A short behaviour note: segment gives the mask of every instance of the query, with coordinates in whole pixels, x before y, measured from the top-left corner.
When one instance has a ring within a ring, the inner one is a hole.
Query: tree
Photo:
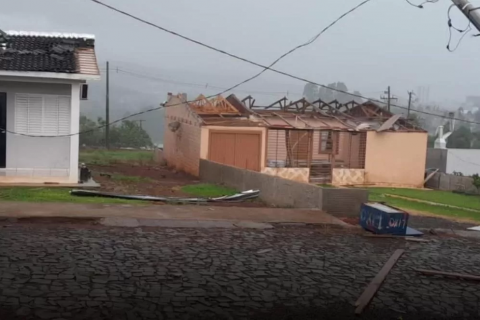
[[[352,97],[354,101],[360,104],[364,102],[364,99],[358,96],[362,96],[362,94],[358,91],[354,91],[354,95],[356,95]]]
[[[115,148],[127,148],[125,147],[133,148],[152,147],[153,145],[150,137],[147,132],[134,121],[124,121],[119,125],[110,125],[109,136],[110,145]],[[85,133],[80,134],[80,145],[91,147],[105,147],[105,120],[98,118],[96,122],[84,116],[81,116],[80,121],[80,131]]]
[[[434,144],[436,139],[438,138],[435,136],[428,135],[427,146],[429,148],[434,148]]]
[[[473,136],[469,128],[465,127],[466,126],[461,126],[461,127],[454,131],[447,140],[447,148],[449,148],[470,149]]]
[[[318,99],[319,89],[320,88],[316,85],[311,83],[306,83],[305,87],[304,88],[303,96],[305,97],[307,101],[312,102]]]

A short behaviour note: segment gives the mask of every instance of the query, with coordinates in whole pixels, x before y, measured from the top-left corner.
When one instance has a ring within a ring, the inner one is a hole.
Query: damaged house
[[[186,95],[170,95],[166,104],[165,115],[166,124],[164,150],[165,160],[172,166],[195,175],[199,175],[199,160],[203,159],[300,182],[319,184],[331,184],[339,186],[360,185],[382,185],[418,187],[423,185],[427,140],[427,132],[402,118],[398,115],[394,115],[371,102],[360,104],[353,101],[343,105],[335,101],[327,103],[320,100],[310,103],[304,99],[289,102],[285,97],[266,106],[257,106],[254,99],[249,96],[241,101],[234,95],[224,98],[220,96],[210,99],[201,96],[188,103]]]

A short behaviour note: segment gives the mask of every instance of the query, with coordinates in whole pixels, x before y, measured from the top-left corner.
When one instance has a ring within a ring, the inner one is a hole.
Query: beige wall
[[[338,186],[359,185],[363,185],[365,182],[365,169],[352,169],[334,168],[332,171],[332,184]]]
[[[427,147],[427,133],[419,132],[384,132],[368,131],[367,136],[365,175],[365,183],[371,184],[419,187],[423,186]]]
[[[308,168],[271,168],[265,167],[261,172],[268,175],[277,176],[282,178],[299,182],[308,183],[309,181],[309,173],[310,169]]]
[[[185,104],[181,104],[181,100],[174,95],[167,104],[180,104],[174,106],[165,108],[164,137],[164,150],[163,155],[168,165],[177,169],[191,174],[197,176],[199,175],[199,165],[201,145],[201,122],[196,114]],[[169,127],[169,123],[179,122],[181,124],[179,128],[176,132],[172,132]]]
[[[265,158],[266,142],[266,132],[267,132],[266,128],[254,127],[240,127],[218,126],[204,126],[201,128],[201,132],[200,155],[201,159],[205,159],[208,160],[209,140],[210,130],[218,131],[247,132],[261,132],[261,150],[262,150],[261,154],[260,169],[262,170],[265,166],[265,162],[266,162]]]

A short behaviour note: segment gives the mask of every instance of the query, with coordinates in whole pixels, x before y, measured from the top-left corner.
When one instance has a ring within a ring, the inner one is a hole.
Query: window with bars
[[[15,132],[23,134],[52,136],[70,134],[70,115],[71,109],[69,96],[26,94],[16,94],[15,99],[15,117],[14,122],[15,128]]]

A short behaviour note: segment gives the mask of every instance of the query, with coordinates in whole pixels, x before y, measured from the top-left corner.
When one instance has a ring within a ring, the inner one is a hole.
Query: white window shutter
[[[71,102],[70,97],[66,96],[60,96],[59,99],[59,105],[58,126],[58,135],[65,135],[70,134],[71,120],[70,116],[71,114]]]
[[[16,94],[15,107],[15,132],[23,134],[34,135],[42,135],[49,136],[66,135],[70,133],[70,96],[21,94]]]
[[[53,136],[58,135],[58,127],[59,107],[58,98],[54,96],[47,96],[42,100],[44,101],[43,118],[42,134],[44,135]]]
[[[18,133],[24,134],[28,134],[28,107],[29,103],[28,99],[28,95],[22,94],[16,94],[15,104],[14,131]]]
[[[35,135],[42,135],[42,131],[43,109],[43,97],[35,95],[29,95],[28,100],[28,134]]]

